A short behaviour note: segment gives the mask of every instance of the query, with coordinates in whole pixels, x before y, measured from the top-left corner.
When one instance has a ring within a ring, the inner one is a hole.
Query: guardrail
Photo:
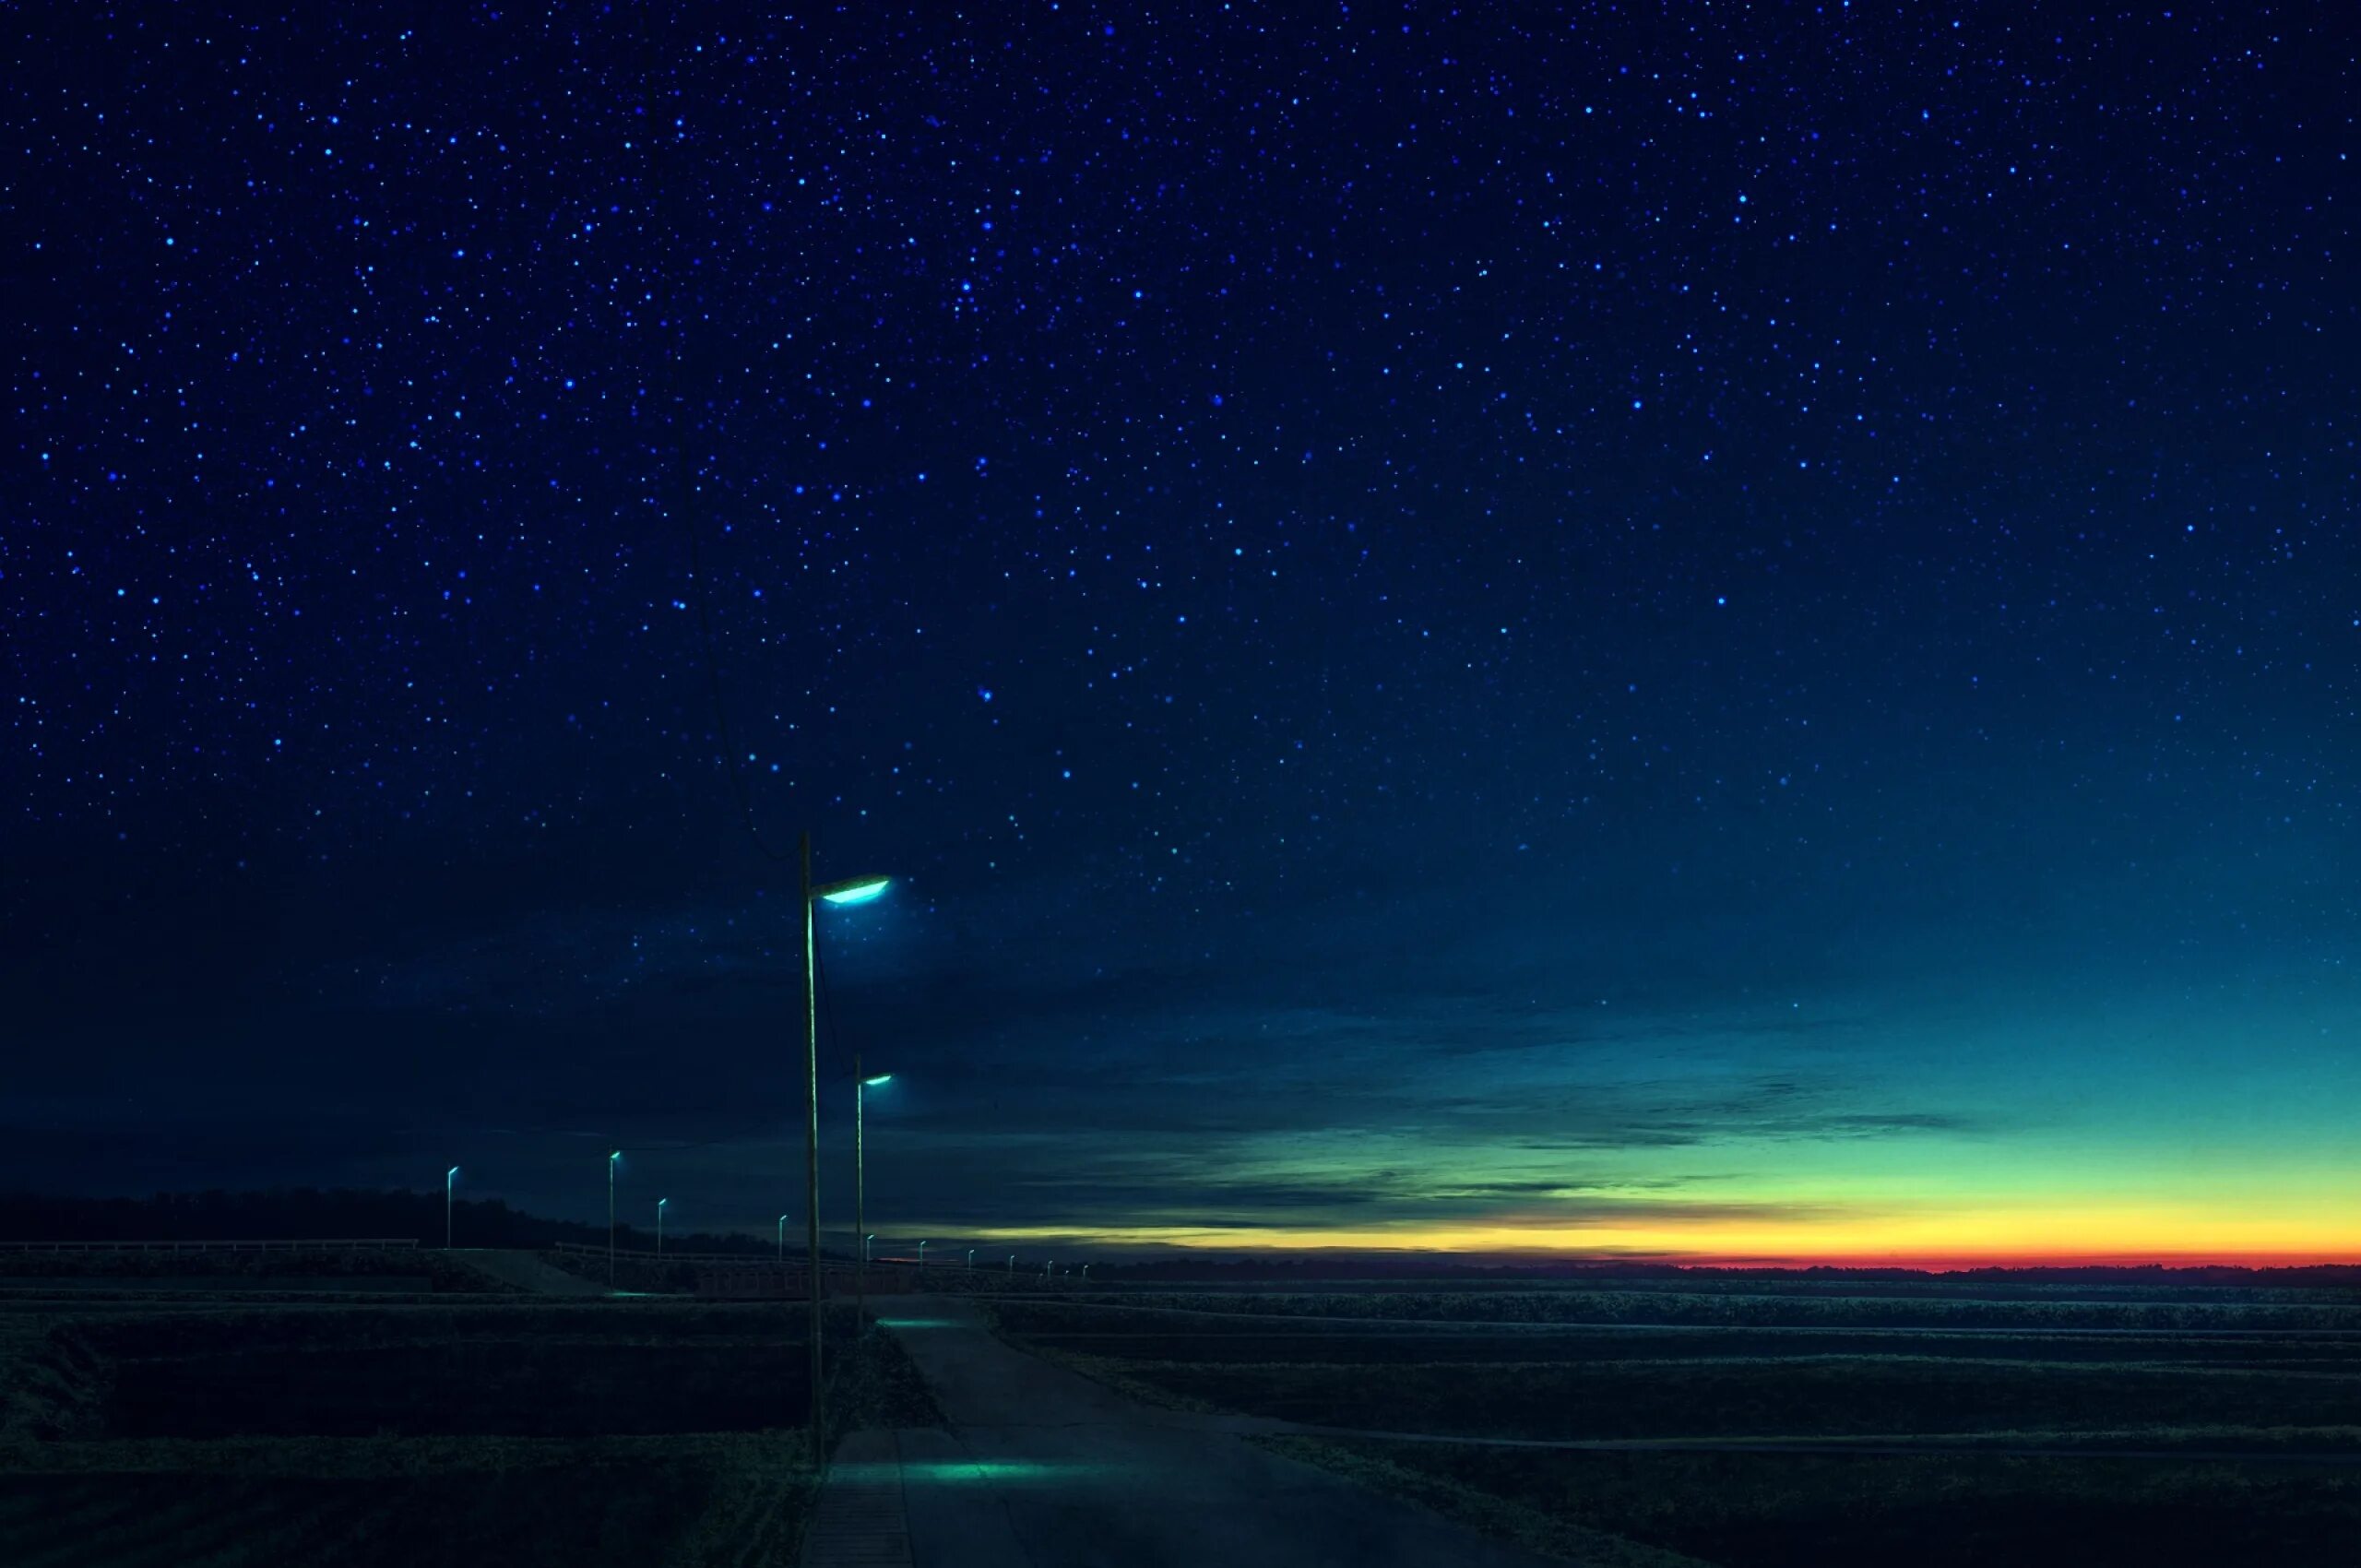
[[[262,1252],[348,1251],[364,1249],[417,1249],[419,1241],[413,1238],[348,1238],[308,1240],[196,1240],[192,1241],[0,1241],[0,1251],[18,1253],[86,1253],[122,1252]]]

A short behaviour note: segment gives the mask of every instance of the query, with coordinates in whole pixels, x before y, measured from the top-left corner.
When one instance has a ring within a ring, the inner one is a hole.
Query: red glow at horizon
[[[1675,1254],[1650,1256],[1627,1254],[1603,1258],[1547,1254],[1500,1255],[1498,1261],[1552,1262],[1583,1265],[1628,1265],[1710,1269],[1900,1269],[1936,1274],[1987,1269],[2088,1268],[2257,1269],[2361,1265],[2361,1255],[2304,1253],[2199,1253],[2052,1252],[2015,1252],[1979,1254],[1841,1253],[1801,1255]]]

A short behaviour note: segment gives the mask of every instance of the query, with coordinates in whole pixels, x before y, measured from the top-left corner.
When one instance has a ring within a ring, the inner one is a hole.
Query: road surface
[[[1005,1345],[984,1329],[978,1308],[955,1297],[879,1298],[878,1319],[904,1346],[930,1384],[948,1427],[858,1434],[839,1451],[806,1545],[811,1568],[854,1562],[934,1568],[1536,1568],[1551,1561],[1493,1544],[1425,1510],[1249,1444],[1248,1432],[1285,1430],[1284,1423],[1157,1409]]]

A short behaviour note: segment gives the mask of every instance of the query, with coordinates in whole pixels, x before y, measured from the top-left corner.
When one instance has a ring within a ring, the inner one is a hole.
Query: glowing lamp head
[[[814,897],[834,906],[843,907],[864,904],[879,897],[890,885],[891,878],[883,876],[852,879],[829,885],[814,890]]]
[[[892,1081],[893,1074],[883,1074],[862,1079],[861,1084],[865,1087],[874,1087],[883,1085]]]
[[[455,1165],[446,1171],[446,1181],[455,1178],[459,1173],[460,1168]]]

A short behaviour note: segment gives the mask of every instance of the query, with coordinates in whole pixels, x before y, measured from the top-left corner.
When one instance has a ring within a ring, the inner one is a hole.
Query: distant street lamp
[[[453,1189],[456,1177],[461,1168],[456,1165],[446,1170],[446,1229],[445,1251],[452,1250],[452,1238]]]
[[[813,838],[807,830],[799,838],[800,904],[805,977],[807,1229],[809,1256],[810,1314],[809,1336],[809,1406],[811,1457],[815,1467],[825,1466],[825,1392],[823,1358],[824,1297],[818,1194],[819,1151],[819,1082],[817,1054],[817,987],[815,905],[822,902],[844,908],[870,902],[886,891],[890,879],[879,875],[815,885],[812,879]]]
[[[610,1218],[609,1281],[611,1289],[615,1286],[615,1249],[616,1229],[615,1193],[615,1173],[622,1151],[616,1150],[611,1152],[607,1164]]]
[[[782,1214],[778,1218],[777,1226],[778,1241],[778,1256],[782,1265],[784,1261],[784,1230],[789,1216]]]
[[[1082,1267],[1081,1276],[1083,1280],[1086,1282],[1087,1277],[1087,1270],[1089,1265],[1086,1262]]]
[[[966,1267],[968,1272],[973,1272],[976,1249],[972,1247],[967,1250],[966,1258]]]
[[[862,1077],[859,1048],[857,1046],[855,1067],[856,1087],[856,1234],[863,1233],[865,1223],[865,1163],[864,1133],[866,1087],[888,1084],[893,1078],[891,1073]],[[861,1324],[865,1306],[865,1279],[868,1253],[865,1244],[856,1267],[856,1324]]]
[[[923,1240],[918,1242],[918,1265],[922,1271],[925,1265],[925,1249],[929,1242]]]
[[[656,1229],[657,1244],[656,1250],[658,1257],[662,1255],[665,1211],[669,1202],[669,1198],[658,1198],[657,1206],[657,1226]]]
[[[871,1255],[872,1246],[875,1238],[873,1232],[863,1236],[861,1251],[862,1259],[865,1263]]]
[[[1008,1272],[1013,1277],[1017,1260],[1017,1254],[1011,1253],[1008,1260]]]

